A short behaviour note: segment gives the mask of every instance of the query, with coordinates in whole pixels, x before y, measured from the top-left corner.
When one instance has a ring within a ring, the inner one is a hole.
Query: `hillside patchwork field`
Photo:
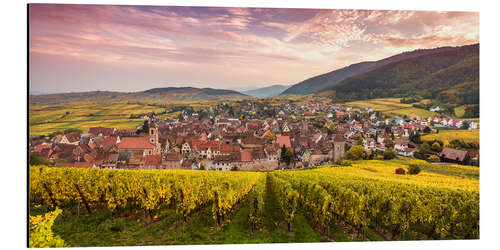
[[[446,144],[455,139],[462,140],[467,143],[474,143],[478,145],[479,145],[480,137],[480,133],[478,129],[474,130],[440,130],[439,133],[435,133],[422,136],[422,140],[440,140],[442,141]]]
[[[384,114],[389,115],[407,116],[410,117],[413,115],[416,115],[425,118],[433,116],[440,116],[436,112],[432,112],[424,109],[414,107],[410,104],[401,103],[400,100],[402,98],[380,98],[374,99],[365,100],[350,102],[344,104],[356,108],[371,108],[375,111],[378,111]],[[421,103],[427,102],[429,100],[422,100]]]
[[[112,104],[87,104],[57,105],[29,106],[29,123],[30,135],[46,135],[58,131],[62,131],[66,129],[80,129],[85,132],[91,127],[115,127],[118,129],[131,129],[143,124],[144,120],[139,118],[130,119],[130,115],[146,114],[152,112],[159,113],[165,111],[165,109],[145,104],[137,104],[116,103]]]
[[[52,230],[65,241],[66,246],[99,246],[245,243],[345,241],[412,240],[478,238],[479,222],[479,167],[448,165],[433,165],[416,159],[400,158],[388,161],[357,161],[350,167],[326,165],[317,168],[266,172],[223,172],[180,170],[111,170],[58,168],[39,166],[30,166],[30,216],[44,214],[56,205],[62,209],[62,213],[55,221]],[[396,169],[402,168],[408,171],[409,164],[419,164],[422,170],[418,175],[403,175],[395,174]]]

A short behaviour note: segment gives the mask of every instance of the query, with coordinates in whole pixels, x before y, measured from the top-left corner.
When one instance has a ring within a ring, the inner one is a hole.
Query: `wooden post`
[[[79,218],[80,210],[80,199],[78,199],[77,202],[78,202],[77,211],[77,218]]]
[[[432,227],[430,232],[429,232],[428,236],[430,239],[433,235],[437,225],[437,223],[436,221],[433,225],[433,227]],[[442,207],[439,218],[437,219],[440,220],[442,218],[446,209],[445,207]]]
[[[218,194],[216,191],[214,194],[215,197],[214,200],[216,208],[215,215],[216,219],[216,223],[217,227],[219,227],[221,223],[220,213],[219,212],[219,204],[218,206],[219,199]]]
[[[78,184],[74,183],[76,184],[74,184],[81,198],[84,203],[87,210],[89,214],[92,214],[92,212],[82,192]]]
[[[151,209],[147,209],[148,211],[148,213],[151,221],[153,218]],[[146,198],[146,200],[148,196],[147,189],[146,191],[145,187],[143,187],[143,191]]]
[[[43,185],[46,191],[48,192],[49,196],[50,199],[55,209],[56,206],[57,208],[57,204],[54,198],[53,199],[53,194],[47,184],[44,181]]]

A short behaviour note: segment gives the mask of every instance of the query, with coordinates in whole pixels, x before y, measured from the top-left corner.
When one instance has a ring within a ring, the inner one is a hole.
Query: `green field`
[[[258,226],[253,230],[249,219],[254,203],[251,194],[235,205],[222,220],[220,227],[215,224],[212,205],[197,206],[188,216],[185,222],[175,208],[176,203],[153,210],[152,217],[135,204],[113,211],[107,208],[105,204],[92,206],[93,213],[89,214],[82,205],[78,212],[74,201],[62,206],[63,212],[56,220],[52,228],[53,232],[64,240],[67,246],[82,246],[169,245],[202,244],[255,243],[318,242],[345,241],[414,240],[475,238],[475,233],[466,235],[461,231],[450,231],[445,234],[430,234],[432,223],[410,223],[408,229],[395,234],[395,228],[378,226],[373,223],[361,230],[350,221],[349,216],[334,216],[328,222],[328,231],[315,221],[320,210],[311,210],[304,207],[306,203],[300,203],[291,222],[291,230],[288,231],[285,215],[280,201],[284,198],[277,195],[276,190],[283,188],[274,182],[278,178],[285,180],[289,175],[307,183],[317,177],[319,182],[331,182],[340,185],[351,185],[360,183],[373,191],[377,191],[377,184],[398,187],[389,192],[397,192],[402,188],[417,189],[421,198],[432,200],[436,198],[431,192],[439,192],[445,195],[450,192],[460,195],[470,195],[477,198],[479,190],[479,168],[470,166],[448,165],[444,166],[428,164],[424,161],[406,158],[399,158],[388,161],[368,160],[354,162],[352,167],[335,167],[327,166],[306,170],[276,171],[264,174],[263,211],[257,216]],[[423,170],[417,175],[396,175],[395,170],[400,167],[408,171],[409,164],[419,164]],[[31,203],[30,215],[45,214],[49,202],[44,205]],[[417,209],[413,212],[426,214],[425,219],[435,210],[440,211],[439,204],[421,210],[419,206],[411,207]],[[140,174],[143,170],[108,170],[104,173],[125,174],[129,171]],[[351,202],[344,199],[358,199],[357,196],[346,196],[334,202]],[[359,198],[371,202],[378,202],[368,198],[374,192],[366,192],[367,198]],[[143,173],[152,174],[171,170],[152,170]],[[303,196],[316,193],[304,191]],[[461,220],[463,216],[447,218]],[[465,223],[475,223],[473,218]],[[336,193],[330,193],[334,199]],[[453,206],[462,206],[460,202]],[[300,187],[292,183],[294,188]],[[411,202],[419,202],[417,198]],[[173,173],[188,173],[178,171]],[[353,184],[347,183],[355,180]],[[310,186],[316,188],[320,186]]]
[[[438,140],[442,141],[445,145],[455,139],[462,140],[467,143],[474,143],[478,145],[479,145],[480,137],[480,133],[479,129],[475,129],[477,130],[440,130],[439,133],[435,133],[422,136],[421,140],[427,141],[434,140]]]
[[[414,107],[410,104],[401,103],[399,98],[381,98],[377,99],[373,99],[359,101],[349,102],[345,104],[357,108],[371,108],[384,114],[393,116],[394,115],[403,116],[405,115],[409,117],[416,115],[425,118],[432,116],[438,116],[438,114],[424,109]],[[428,100],[422,100],[420,103],[428,102]]]

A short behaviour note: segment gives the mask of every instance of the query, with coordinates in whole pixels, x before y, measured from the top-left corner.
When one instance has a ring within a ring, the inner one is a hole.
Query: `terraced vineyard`
[[[69,128],[76,129],[80,129],[85,132],[91,127],[115,127],[118,129],[131,129],[143,124],[144,119],[129,119],[131,114],[139,115],[152,112],[159,113],[165,111],[165,109],[143,104],[113,103],[115,104],[93,104],[61,105],[39,106],[30,105],[29,109],[29,123],[30,135],[46,135],[58,131],[62,131]]]
[[[30,166],[30,193],[31,215],[39,215],[60,207],[63,212],[55,221],[53,231],[70,246],[159,245],[174,244],[249,243],[342,241],[450,239],[479,238],[479,169],[475,167],[450,165],[445,166],[433,165],[417,160],[402,158],[389,161],[357,161],[350,168],[331,165],[306,170],[302,169],[268,172],[227,172],[172,170],[112,170],[57,168]],[[396,168],[408,169],[408,164],[419,164],[423,171],[416,175],[395,175]]]

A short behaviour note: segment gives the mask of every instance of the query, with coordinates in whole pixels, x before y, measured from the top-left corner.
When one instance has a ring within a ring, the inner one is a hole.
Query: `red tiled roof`
[[[253,160],[252,153],[248,151],[242,151],[241,154],[241,162],[252,162]]]
[[[149,138],[145,137],[126,137],[122,138],[119,145],[118,146],[119,149],[154,149],[155,146],[149,142]]]
[[[162,156],[160,155],[147,155],[145,159],[145,165],[161,165],[162,161]]]
[[[70,133],[69,133],[65,135],[69,142],[72,143],[78,141],[80,141],[80,133],[78,132],[72,132]]]
[[[91,162],[74,162],[74,167],[77,168],[89,168],[93,166],[93,163]]]
[[[453,160],[464,161],[468,153],[468,151],[458,150],[450,148],[443,148],[443,149],[439,156],[444,158]]]
[[[100,133],[104,136],[108,136],[112,135],[115,131],[117,129],[113,128],[95,127],[91,127],[93,128],[89,128],[88,133],[96,135],[99,135]]]
[[[167,153],[166,156],[166,161],[179,161],[183,158],[182,157],[180,154],[176,153]]]
[[[280,147],[283,147],[281,146],[285,145],[285,147],[291,148],[290,137],[288,136],[277,135],[277,141]]]
[[[344,138],[342,134],[336,134],[334,138],[334,142],[344,142]]]
[[[108,136],[110,137],[106,137],[101,143],[101,144],[103,147],[116,145],[117,139],[117,137],[115,136]]]

